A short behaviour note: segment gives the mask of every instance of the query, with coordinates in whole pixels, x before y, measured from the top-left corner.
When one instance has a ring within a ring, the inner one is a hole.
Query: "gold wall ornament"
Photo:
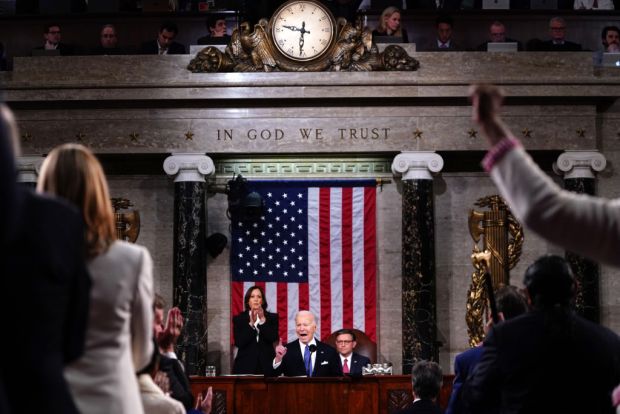
[[[477,136],[478,131],[472,128],[470,128],[467,132],[469,138],[476,138]]]
[[[282,71],[305,72],[336,71],[372,71],[379,70],[402,71],[413,71],[419,69],[419,62],[407,54],[401,46],[389,45],[381,54],[372,40],[372,34],[370,30],[359,25],[352,25],[342,18],[336,20],[328,9],[317,0],[289,0],[278,8],[270,20],[262,19],[254,26],[253,31],[247,22],[242,23],[233,33],[224,53],[212,46],[202,50],[192,59],[187,68],[193,72],[261,72]]]
[[[115,212],[116,232],[117,239],[128,241],[132,243],[135,243],[138,237],[140,230],[140,219],[139,212],[136,210],[121,212],[121,210],[126,210],[134,205],[127,199],[121,198],[112,198],[111,201]]]
[[[522,132],[523,137],[530,138],[533,131],[528,128],[524,128],[521,132]]]
[[[472,281],[467,293],[466,312],[466,321],[468,328],[469,342],[472,347],[481,342],[484,337],[483,324],[487,298],[484,289],[483,278],[486,271],[490,272],[494,289],[509,284],[509,270],[515,266],[519,260],[524,239],[523,229],[499,195],[492,195],[479,199],[474,205],[478,207],[486,207],[491,209],[486,211],[470,211],[468,222],[470,234],[475,243],[471,259],[475,270],[472,275]],[[482,249],[477,245],[482,241]],[[486,252],[482,256],[481,252]]]
[[[585,137],[585,129],[581,128],[577,128],[576,133],[578,137],[583,138]]]

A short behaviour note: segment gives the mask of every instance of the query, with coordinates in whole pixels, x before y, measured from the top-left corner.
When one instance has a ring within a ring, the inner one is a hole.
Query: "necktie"
[[[448,48],[448,47],[447,43],[442,43],[440,46],[440,48],[444,49],[447,48]]]
[[[343,373],[346,374],[350,372],[347,360],[347,358],[345,358],[343,364]]]
[[[306,345],[304,352],[304,360],[307,376],[311,377],[312,373],[311,354],[310,350],[308,345]]]

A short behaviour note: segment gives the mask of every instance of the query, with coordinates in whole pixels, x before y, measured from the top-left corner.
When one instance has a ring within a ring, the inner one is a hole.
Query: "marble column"
[[[606,163],[605,157],[597,151],[565,151],[558,158],[554,166],[555,172],[563,176],[565,189],[578,193],[595,195],[596,189],[595,173],[604,170]],[[598,263],[580,256],[572,252],[566,251],[565,257],[570,264],[578,283],[578,288],[576,294],[575,307],[578,314],[594,322],[598,323],[600,319],[599,292],[599,285],[600,271]]]
[[[23,156],[17,157],[16,162],[18,175],[17,179],[20,184],[34,189],[36,186],[41,167],[45,157],[38,155],[27,155]]]
[[[402,332],[403,374],[410,374],[414,363],[423,359],[438,361],[438,353],[436,317],[436,291],[433,183],[431,172],[437,173],[443,168],[443,158],[434,152],[402,152],[394,158],[392,166],[393,174],[402,176]]]
[[[184,153],[176,153],[165,159],[163,166],[166,173],[175,177],[174,221],[173,266],[173,305],[179,307],[185,318],[185,326],[177,346],[177,353],[185,365],[187,375],[204,375],[206,363],[207,344],[206,325],[206,272],[207,264],[205,240],[206,236],[206,186],[205,176],[214,172],[214,165],[212,160],[204,154]]]

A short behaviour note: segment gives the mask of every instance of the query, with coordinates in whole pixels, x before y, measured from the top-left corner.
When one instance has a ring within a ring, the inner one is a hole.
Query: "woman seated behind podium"
[[[152,262],[148,251],[143,247],[116,239],[115,218],[111,204],[108,187],[102,167],[94,155],[82,145],[66,144],[53,150],[44,161],[37,189],[68,200],[81,211],[85,225],[85,242],[88,268],[92,282],[84,355],[65,368],[65,376],[76,404],[80,412],[92,414],[103,413],[141,414],[143,410],[137,379],[135,373],[147,365],[154,350],[152,340],[153,313],[152,309],[153,297]]]
[[[379,25],[372,33],[373,39],[376,43],[375,37],[380,36],[390,36],[402,38],[402,43],[408,43],[407,31],[401,26],[401,13],[398,8],[391,6],[384,9],[379,19]]]
[[[272,362],[275,356],[274,343],[278,341],[278,331],[279,325],[277,313],[271,313],[266,311],[268,305],[262,288],[258,286],[252,286],[247,291],[244,297],[245,310],[233,318],[233,328],[234,342],[238,349],[233,368],[233,374],[269,374],[272,369]]]

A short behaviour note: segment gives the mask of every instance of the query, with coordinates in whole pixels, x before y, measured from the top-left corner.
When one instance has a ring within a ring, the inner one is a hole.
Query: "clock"
[[[291,0],[280,6],[271,18],[271,31],[273,42],[279,52],[285,57],[294,61],[303,62],[314,61],[324,55],[334,43],[336,26],[334,17],[328,9],[318,2],[310,0]]]

